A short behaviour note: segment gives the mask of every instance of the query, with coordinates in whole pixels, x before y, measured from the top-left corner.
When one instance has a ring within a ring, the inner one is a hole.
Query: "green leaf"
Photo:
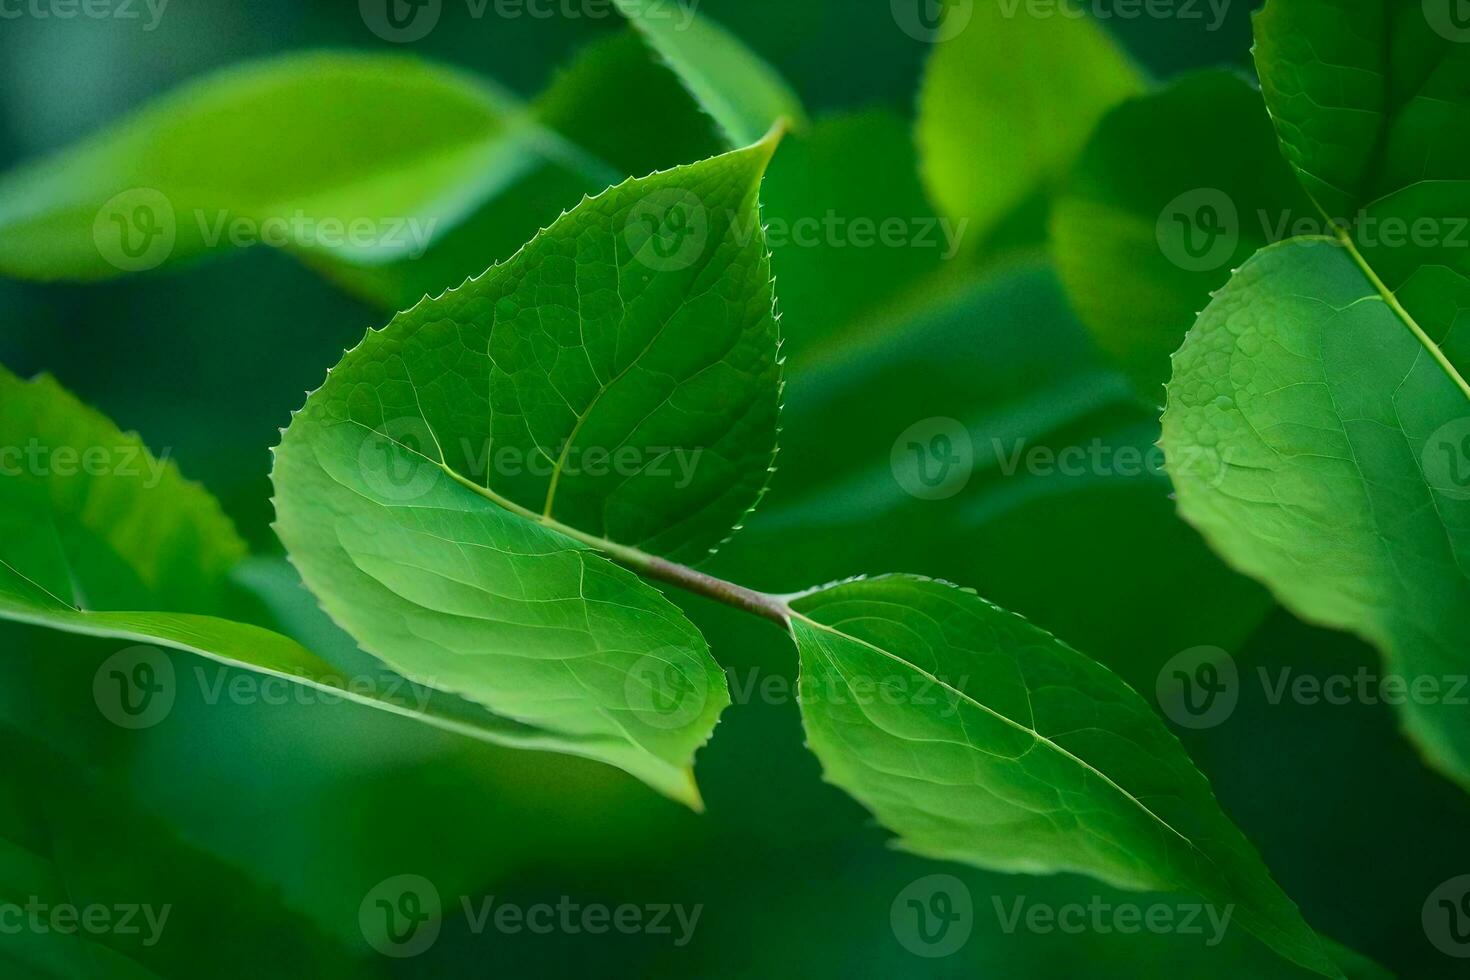
[[[977,244],[1017,212],[1055,194],[1096,123],[1111,106],[1143,90],[1144,80],[1098,24],[1076,10],[1050,17],[1032,17],[996,0],[950,5],[948,18],[974,11],[958,34],[939,43],[929,63],[920,96],[917,138],[926,188],[941,214],[970,221],[972,241]]]
[[[723,676],[698,632],[663,595],[602,555],[699,559],[720,543],[762,494],[774,449],[779,390],[777,335],[769,265],[759,227],[757,190],[776,140],[772,137],[750,148],[621,185],[576,207],[504,264],[400,316],[351,351],[294,418],[275,457],[277,529],[305,581],[335,620],[364,646],[406,676],[462,695],[498,713],[588,746],[671,795],[693,799],[687,768],[729,699]],[[690,695],[660,714],[665,679]]]
[[[1271,0],[1256,19],[1256,65],[1284,153],[1332,225],[1348,230],[1368,266],[1463,374],[1470,372],[1470,332],[1460,322],[1460,314],[1470,303],[1470,140],[1470,34],[1450,18],[1455,4],[1414,0],[1367,0],[1344,13],[1340,5],[1322,0]]]
[[[1470,108],[1463,94],[1470,75],[1470,33],[1452,22],[1453,5],[1404,0],[1366,0],[1346,6],[1331,0],[1270,0],[1255,18],[1255,62],[1286,156],[1315,200],[1333,217],[1351,218],[1354,209],[1423,180],[1463,179],[1470,174]]]
[[[1460,148],[1470,116],[1470,47],[1450,42],[1431,7],[1404,3],[1366,5],[1367,25],[1315,0],[1274,0],[1257,20],[1257,64],[1282,146],[1324,216],[1324,237],[1303,237],[1263,250],[1231,280],[1201,316],[1176,358],[1163,431],[1182,512],[1229,562],[1262,581],[1295,613],[1311,621],[1358,633],[1384,652],[1389,671],[1421,686],[1463,676],[1467,667],[1458,629],[1470,592],[1464,556],[1470,548],[1465,486],[1470,460],[1470,347],[1460,311],[1470,306],[1469,161]],[[1433,764],[1470,786],[1470,728],[1446,697],[1407,693],[1400,706],[1406,728]],[[1185,458],[1211,465],[1184,467]]]
[[[745,146],[756,142],[783,118],[798,129],[805,124],[805,114],[796,95],[776,72],[730,32],[677,0],[614,0],[618,8],[678,76],[695,99],[723,130],[731,146]]]
[[[1258,247],[1297,234],[1301,221],[1315,221],[1315,209],[1281,156],[1260,92],[1234,72],[1212,71],[1188,76],[1112,110],[1100,124],[1052,213],[1052,242],[1058,270],[1076,310],[1102,346],[1119,361],[1143,395],[1154,405],[1169,374],[1169,358],[1210,296]]]
[[[1234,906],[1234,919],[1289,960],[1328,976],[1341,975],[1249,843],[1222,812],[1204,778],[1148,705],[1114,675],[1039,629],[968,592],[924,578],[891,576],[822,588],[794,601],[792,625],[801,659],[800,701],[810,745],[822,761],[826,777],[870,808],[906,849],[930,857],[1023,873],[1080,872],[1124,888],[1191,892],[1220,908]]]
[[[393,675],[375,664],[329,662],[275,631],[223,618],[244,547],[216,503],[203,489],[182,479],[173,463],[154,460],[136,435],[125,434],[46,377],[24,383],[0,367],[0,618],[77,634],[169,647],[322,690],[329,695],[419,720],[453,732],[503,745],[565,752],[609,762],[603,748],[494,715],[477,705],[438,691],[423,705],[411,704]],[[683,782],[670,784],[669,793],[688,796]]]
[[[1176,356],[1162,430],[1181,511],[1230,563],[1267,584],[1288,608],[1311,621],[1359,633],[1385,653],[1389,671],[1421,684],[1435,679],[1441,687],[1466,674],[1463,625],[1470,595],[1470,390],[1410,328],[1391,297],[1377,290],[1349,249],[1329,238],[1299,239],[1266,248],[1248,262],[1206,309]],[[1405,696],[1404,724],[1435,764],[1470,786],[1470,727],[1452,698]],[[1190,456],[1214,466],[1175,466]]]
[[[80,144],[0,178],[0,273],[35,279],[101,279],[258,241],[326,261],[373,266],[420,254],[430,242],[466,218],[482,203],[549,159],[581,165],[574,152],[537,125],[525,109],[481,79],[403,56],[316,53],[292,55],[231,68],[186,86]],[[413,126],[383,125],[384,119],[412,119]]]

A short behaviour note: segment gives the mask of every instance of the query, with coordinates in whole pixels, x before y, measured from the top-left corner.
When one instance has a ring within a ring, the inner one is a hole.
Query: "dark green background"
[[[6,627],[3,710],[35,737],[86,763],[69,819],[118,879],[192,909],[206,929],[170,940],[196,976],[313,976],[282,919],[255,917],[247,899],[258,890],[310,922],[306,943],[347,975],[411,977],[1297,977],[1238,929],[1216,950],[1191,937],[1003,934],[991,900],[1057,903],[1116,895],[1087,879],[1007,877],[929,863],[894,852],[862,810],[822,781],[789,699],[733,706],[697,765],[709,812],[691,815],[614,771],[557,757],[504,752],[352,707],[209,706],[183,699],[163,725],[136,735],[109,729],[90,704],[92,669],[117,647]],[[85,287],[0,283],[0,361],[22,375],[44,370],[179,462],[218,495],[256,549],[270,554],[268,450],[303,396],[382,313],[353,301],[282,254],[259,249],[174,272]],[[1148,492],[1042,497],[1009,509],[970,538],[948,531],[954,510],[912,507],[891,524],[809,536],[757,520],[719,562],[756,586],[797,586],[844,573],[904,570],[959,577],[1111,663],[1151,699],[1151,675],[1171,653],[1198,643],[1230,645],[1244,673],[1284,665],[1323,676],[1377,663],[1371,650],[1274,612],[1243,642],[1219,624],[1258,616],[1260,594],[1217,569],[1163,583],[1148,555],[1203,552],[1174,517],[1162,483]],[[1241,706],[1224,726],[1183,736],[1221,798],[1315,927],[1409,977],[1466,976],[1424,939],[1419,907],[1439,882],[1470,870],[1470,800],[1422,767],[1385,707],[1269,705],[1257,684],[1246,684]],[[320,46],[404,50],[375,39],[349,2],[173,0],[153,34],[131,21],[0,19],[0,167],[65,145],[186,79],[245,58]],[[885,464],[892,435],[978,384],[1038,389],[1093,358],[1044,269],[978,281],[966,303],[896,339],[885,371],[792,352],[787,471],[769,501],[776,512],[829,470]],[[816,115],[878,104],[910,117],[927,48],[897,30],[885,0],[705,0],[702,6],[780,68]],[[448,0],[440,27],[411,51],[467,66],[531,98],[586,40],[620,27],[617,21],[469,19],[462,1]],[[694,942],[682,949],[660,936],[470,935],[456,897],[490,895],[507,902],[703,904]],[[357,902],[380,879],[405,872],[430,877],[451,906],[439,943],[416,960],[387,961],[366,950],[357,928]],[[975,932],[961,953],[931,961],[910,955],[889,928],[889,905],[908,882],[940,870],[962,877],[976,900]],[[1160,78],[1203,64],[1248,64],[1248,10],[1234,5],[1222,31],[1179,20],[1109,21],[1134,55]],[[736,678],[792,676],[795,654],[776,630],[693,600],[686,604]],[[1131,429],[1151,441],[1149,413],[1122,408],[1085,417],[1067,441]],[[166,873],[185,866],[179,848],[201,863],[185,883]],[[872,387],[853,400],[844,371]],[[136,825],[120,816],[121,799],[142,812]],[[1201,614],[1176,606],[1173,594],[1191,595]]]

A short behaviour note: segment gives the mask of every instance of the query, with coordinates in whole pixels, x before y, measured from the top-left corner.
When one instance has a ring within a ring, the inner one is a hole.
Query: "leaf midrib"
[[[1340,224],[1329,220],[1329,226],[1334,228],[1336,239],[1347,251],[1382,299],[1444,371],[1465,397],[1470,401],[1470,385],[1444,353],[1438,344],[1434,342],[1376,272],[1346,230]]]
[[[1037,742],[1050,748],[1099,778],[1158,824],[1171,832],[1202,857],[1213,865],[1214,861],[1189,838],[1174,827],[1121,785],[1090,763],[1071,752],[1038,731],[982,703],[975,698],[915,664],[871,642],[820,622],[793,610],[792,616],[818,629],[849,640],[867,648],[905,667],[997,720],[1033,737]]]

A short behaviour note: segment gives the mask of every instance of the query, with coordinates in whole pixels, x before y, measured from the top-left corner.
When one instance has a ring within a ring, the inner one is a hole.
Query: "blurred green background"
[[[503,751],[350,706],[209,703],[188,683],[166,722],[140,733],[113,729],[92,705],[91,676],[117,645],[4,626],[1,703],[15,778],[0,808],[43,790],[47,804],[31,829],[58,860],[117,890],[177,906],[165,953],[180,975],[427,977],[1297,977],[1239,929],[1215,947],[1196,936],[1007,933],[995,904],[1174,900],[1120,895],[1085,878],[1020,878],[925,862],[893,851],[860,807],[822,782],[789,695],[796,662],[788,641],[764,623],[678,596],[732,674],[737,698],[697,764],[708,813],[690,814],[614,770],[555,756]],[[1217,563],[1175,516],[1163,478],[985,477],[950,502],[917,502],[892,485],[887,455],[897,435],[919,420],[948,416],[1043,445],[1150,445],[1158,424],[1076,324],[1048,268],[1040,241],[945,272],[943,294],[923,304],[874,302],[834,327],[822,314],[868,286],[870,254],[826,266],[794,249],[774,257],[790,360],[781,470],[764,508],[714,565],[756,588],[789,589],[856,572],[913,571],[954,579],[1023,614],[1112,666],[1150,699],[1158,669],[1179,651],[1206,644],[1230,649],[1244,675],[1289,665],[1300,675],[1349,673],[1377,659],[1356,641],[1299,624]],[[46,370],[216,492],[260,556],[275,556],[267,475],[278,429],[345,349],[387,318],[273,249],[254,249],[175,271],[89,286],[0,283],[0,362],[23,375]],[[1466,976],[1425,938],[1420,907],[1440,881],[1470,871],[1470,799],[1423,767],[1384,706],[1273,704],[1250,682],[1226,724],[1181,736],[1233,816],[1316,928],[1407,977]],[[154,31],[135,21],[22,17],[0,20],[0,170],[64,146],[185,80],[244,59],[315,47],[405,50],[374,37],[351,2],[267,0],[230,4],[172,0]],[[879,218],[861,187],[878,182],[925,214],[905,138],[928,47],[901,31],[883,0],[704,0],[699,10],[724,24],[783,72],[821,124],[781,148],[766,190],[768,217],[842,213]],[[624,29],[616,18],[468,17],[464,3],[447,0],[440,27],[409,50],[480,73],[531,99],[589,42]],[[492,895],[500,902],[702,906],[690,943],[666,935],[474,933],[459,904]],[[1107,26],[1157,78],[1206,65],[1249,66],[1249,9],[1233,4],[1218,31],[1205,20],[1107,18]],[[358,906],[380,880],[408,873],[432,880],[447,907],[439,941],[414,959],[383,959],[363,941]],[[890,908],[909,883],[941,871],[961,878],[974,902],[973,932],[958,953],[934,960],[913,954],[890,922]],[[1057,400],[1082,390],[1088,395],[1060,414]]]

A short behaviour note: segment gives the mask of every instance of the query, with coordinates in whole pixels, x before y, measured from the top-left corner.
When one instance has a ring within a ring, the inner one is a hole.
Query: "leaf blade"
[[[809,739],[829,779],[869,806],[909,851],[995,869],[1033,873],[1076,870],[1125,888],[1191,891],[1220,906],[1233,905],[1246,927],[1288,959],[1331,977],[1340,974],[1243,836],[1220,811],[1209,788],[1177,742],[1140,698],[1103,668],[1018,618],[950,585],[910,576],[891,576],[824,588],[795,600],[793,628],[802,660],[802,708]],[[877,679],[863,694],[851,684],[854,677]]]

